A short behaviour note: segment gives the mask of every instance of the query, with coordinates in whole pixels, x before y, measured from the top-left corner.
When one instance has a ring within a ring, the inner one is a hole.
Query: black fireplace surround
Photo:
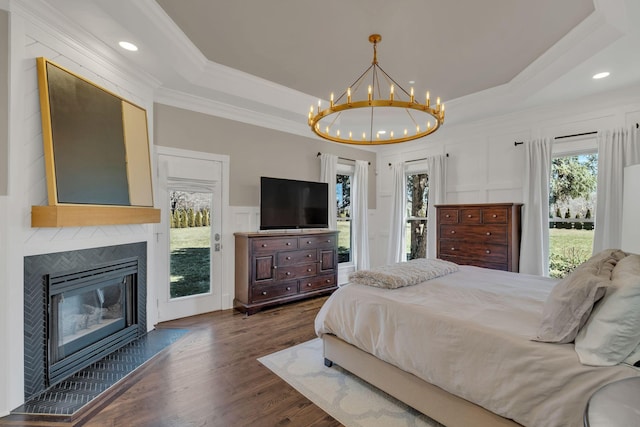
[[[29,398],[138,338],[146,334],[146,242],[30,256],[24,259],[24,360],[25,400]]]

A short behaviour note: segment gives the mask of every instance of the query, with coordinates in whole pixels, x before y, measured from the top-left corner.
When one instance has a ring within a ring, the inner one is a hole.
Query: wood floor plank
[[[309,340],[315,337],[313,321],[326,296],[271,309],[248,316],[229,310],[162,323],[158,327],[188,328],[190,333],[170,349],[166,357],[151,367],[142,378],[83,425],[89,427],[105,427],[131,425],[138,426],[186,427],[197,426],[311,426],[336,427],[340,424],[257,361],[257,358]]]

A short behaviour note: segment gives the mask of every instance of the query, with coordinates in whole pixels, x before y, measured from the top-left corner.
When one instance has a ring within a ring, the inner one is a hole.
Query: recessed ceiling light
[[[119,44],[119,46],[126,50],[133,51],[137,51],[138,49],[138,48],[135,44],[125,41],[120,41]]]
[[[591,78],[596,79],[600,79],[608,77],[610,74],[610,72],[601,72],[596,74]]]

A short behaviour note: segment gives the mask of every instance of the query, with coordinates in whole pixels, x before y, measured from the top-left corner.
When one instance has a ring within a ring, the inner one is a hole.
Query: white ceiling
[[[61,19],[74,22],[95,37],[84,42],[111,56],[125,57],[131,66],[145,71],[156,87],[157,101],[310,136],[306,123],[307,109],[319,96],[326,100],[330,92],[340,93],[363,72],[373,59],[368,34],[380,33],[383,39],[378,48],[378,63],[401,85],[421,93],[427,90],[447,102],[447,125],[458,122],[635,85],[640,82],[640,31],[634,23],[640,22],[640,0],[453,0],[447,1],[425,0],[273,0],[22,0],[50,8],[44,13],[61,15]],[[139,52],[124,52],[116,46],[124,38],[139,45]],[[611,72],[610,78],[594,82],[590,76],[605,69]]]

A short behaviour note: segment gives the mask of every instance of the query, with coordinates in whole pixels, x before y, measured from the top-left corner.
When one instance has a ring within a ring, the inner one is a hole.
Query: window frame
[[[348,221],[350,225],[349,230],[349,244],[350,242],[349,251],[349,261],[343,262],[338,262],[339,267],[345,267],[354,266],[353,253],[353,224],[352,209],[352,205],[351,201],[353,195],[351,191],[353,187],[353,181],[355,173],[355,165],[346,164],[342,163],[338,163],[336,171],[336,187],[333,191],[337,191],[337,175],[345,175],[350,177],[350,201],[349,208],[350,216],[346,221]],[[345,218],[339,218],[337,208],[336,211],[336,224],[341,221],[345,221]]]
[[[405,224],[404,232],[406,237],[408,232],[407,229],[410,225],[409,221],[424,221],[425,231],[426,232],[428,221],[428,196],[427,199],[427,209],[425,209],[425,217],[417,217],[409,215],[408,202],[409,202],[408,197],[407,187],[405,184],[405,216],[404,220]],[[417,161],[405,166],[404,172],[406,184],[410,175],[414,175],[425,174],[429,176],[428,167],[426,161]],[[411,253],[411,241],[409,238],[405,245],[409,245],[409,251],[405,252],[404,259],[408,261],[407,255]],[[425,243],[425,255],[426,253],[426,247],[427,241],[425,237],[424,245]],[[430,186],[427,183],[427,188]]]

